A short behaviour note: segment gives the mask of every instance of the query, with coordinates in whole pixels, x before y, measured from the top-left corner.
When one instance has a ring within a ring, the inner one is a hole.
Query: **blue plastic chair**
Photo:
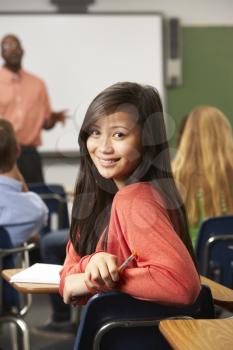
[[[30,191],[34,192],[40,195],[46,204],[49,210],[48,222],[45,228],[41,230],[42,235],[52,231],[53,230],[52,225],[52,217],[54,213],[58,218],[58,227],[56,227],[57,230],[64,229],[69,229],[69,219],[66,193],[62,185],[52,184],[37,183],[33,183],[29,185]]]
[[[197,238],[195,249],[197,259],[199,267],[199,273],[213,280],[230,288],[233,288],[233,216],[221,216],[219,217],[209,218],[202,223]]]
[[[212,296],[208,286],[202,286],[200,294],[198,298],[194,304],[190,306],[180,307],[160,305],[161,304],[136,299],[126,294],[118,292],[111,292],[94,295],[88,302],[84,309],[75,342],[74,350],[134,350],[171,349],[169,345],[158,329],[160,319],[189,317],[196,318],[215,318]]]
[[[28,311],[31,304],[31,296],[29,295],[26,296],[26,302],[22,307],[20,300],[18,292],[8,283],[1,278],[0,279],[0,325],[8,323],[13,323],[16,325],[17,345],[18,349],[23,350],[28,350],[30,345],[29,344],[29,330],[26,323],[23,319],[23,317]],[[11,241],[10,237],[7,231],[4,227],[0,226],[0,272],[4,269],[8,269],[15,268],[15,260],[16,254],[24,254],[35,248],[36,244],[34,243],[26,244],[22,246],[14,248]],[[14,306],[17,310],[17,312],[12,313],[10,308]]]
[[[14,254],[5,254],[8,250],[13,248],[8,232],[6,231],[4,227],[0,226],[0,269],[8,269],[15,268]],[[0,290],[2,290],[2,292],[0,292],[0,304],[2,307],[0,306],[0,310],[3,309],[3,304],[5,308],[6,308],[14,306],[18,308],[19,308],[19,296],[16,290],[8,283],[4,280],[2,281],[1,279],[0,284]]]

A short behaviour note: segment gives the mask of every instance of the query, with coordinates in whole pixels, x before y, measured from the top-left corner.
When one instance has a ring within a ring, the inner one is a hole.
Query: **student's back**
[[[22,244],[34,233],[35,233],[46,223],[48,211],[44,203],[36,193],[29,192],[24,180],[16,165],[16,159],[20,152],[12,126],[9,122],[3,119],[0,119],[0,194],[0,225],[4,227],[8,232],[13,246],[17,246]]]

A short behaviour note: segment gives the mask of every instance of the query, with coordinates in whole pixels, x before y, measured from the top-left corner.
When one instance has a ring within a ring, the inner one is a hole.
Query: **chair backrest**
[[[179,307],[158,304],[153,302],[138,300],[126,294],[118,292],[111,292],[94,295],[88,302],[83,312],[77,335],[75,342],[74,350],[120,350],[124,349],[131,350],[139,350],[170,349],[170,347],[159,331],[158,324],[161,319],[172,318],[178,318],[183,316],[197,318],[214,318],[214,309],[212,297],[210,289],[206,286],[202,286],[201,292],[195,303],[191,306]]]
[[[37,183],[28,184],[30,191],[34,192],[40,195],[46,204],[49,210],[48,222],[45,228],[42,229],[42,234],[49,232],[54,230],[53,226],[52,224],[54,215],[57,216],[57,220],[58,224],[55,230],[62,229],[69,228],[69,219],[66,193],[62,185],[52,184]]]
[[[15,348],[17,338],[17,349],[29,349],[30,347],[29,329],[26,323],[22,318],[28,311],[31,305],[32,299],[31,295],[27,294],[22,298],[14,288],[9,283],[4,280],[0,277],[0,325],[13,324],[16,326],[13,330],[17,333],[11,335],[12,340],[11,345]],[[15,265],[16,255],[20,254],[23,258],[23,260],[19,259],[19,261],[23,262],[25,267],[28,267],[25,265],[29,262],[28,255],[29,251],[35,248],[35,243],[25,244],[19,247],[13,247],[10,237],[7,231],[4,227],[0,226],[0,270],[5,269],[15,268]],[[16,307],[13,314],[12,312],[11,307]]]
[[[199,273],[230,288],[233,288],[233,216],[221,216],[219,217],[209,218],[203,222],[200,228],[197,239],[195,249],[197,259],[199,267]]]
[[[15,289],[7,282],[5,281],[0,277],[0,314],[4,312],[4,308],[6,309],[10,307],[15,306],[19,309],[19,295]],[[8,269],[15,268],[14,254],[13,256],[12,254],[5,256],[3,256],[6,250],[8,249],[12,249],[13,247],[10,237],[7,231],[4,227],[0,226],[0,271],[3,269]]]
[[[13,246],[10,236],[6,228],[0,225],[0,272],[4,269],[10,269],[18,267],[25,268],[29,266],[29,252],[36,248],[37,242],[30,242],[32,243],[25,242],[23,245],[16,247]],[[7,310],[13,306],[17,307],[20,315],[24,315],[28,310],[31,304],[31,295],[27,294],[20,298],[18,293],[9,283],[4,280],[3,281],[0,275],[0,308],[1,312]],[[26,223],[20,223],[15,226],[24,226]],[[31,224],[30,222],[27,224]]]

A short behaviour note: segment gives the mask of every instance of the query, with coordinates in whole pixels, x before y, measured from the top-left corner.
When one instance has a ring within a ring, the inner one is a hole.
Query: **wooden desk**
[[[57,285],[51,284],[47,284],[27,283],[11,283],[12,286],[18,291],[22,293],[37,294],[53,294],[58,293],[59,286]],[[7,269],[9,270],[4,270],[0,273],[4,279],[9,282],[11,277],[15,274],[23,270],[21,269]]]
[[[203,276],[201,276],[201,283],[209,286],[211,290],[214,301],[215,304],[220,306],[230,311],[233,311],[233,290],[224,286],[209,279]]]
[[[165,320],[160,322],[159,327],[160,331],[171,345],[173,349],[178,350],[229,350],[233,349],[233,318],[226,319],[202,320]]]
[[[211,290],[215,304],[222,306],[228,310],[233,311],[233,290],[225,287],[205,277],[201,276],[201,283],[209,286]],[[58,285],[50,284],[23,283],[12,283],[12,286],[20,292],[25,293],[35,294],[54,293],[58,293]],[[23,269],[10,269],[8,270],[4,270],[0,273],[4,279],[9,282],[11,277],[16,273],[21,271]]]

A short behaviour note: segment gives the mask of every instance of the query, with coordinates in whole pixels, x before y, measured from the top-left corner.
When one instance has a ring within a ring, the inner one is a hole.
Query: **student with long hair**
[[[233,214],[233,139],[231,126],[225,115],[217,108],[210,106],[201,106],[192,110],[188,116],[182,135],[176,156],[173,162],[173,170],[174,176],[177,186],[180,190],[188,216],[193,244],[195,244],[198,229],[203,219],[226,214]]]
[[[87,111],[79,136],[79,142],[81,158],[80,171],[77,181],[72,216],[71,229],[64,266],[61,272],[60,292],[63,296],[64,302],[84,303],[90,295],[99,291],[118,290],[140,299],[182,305],[193,303],[200,292],[200,281],[195,265],[195,260],[187,224],[185,211],[172,176],[162,105],[158,92],[152,86],[143,86],[136,83],[124,82],[114,84],[101,92],[92,102]],[[138,255],[121,273],[119,267],[135,250]]]

